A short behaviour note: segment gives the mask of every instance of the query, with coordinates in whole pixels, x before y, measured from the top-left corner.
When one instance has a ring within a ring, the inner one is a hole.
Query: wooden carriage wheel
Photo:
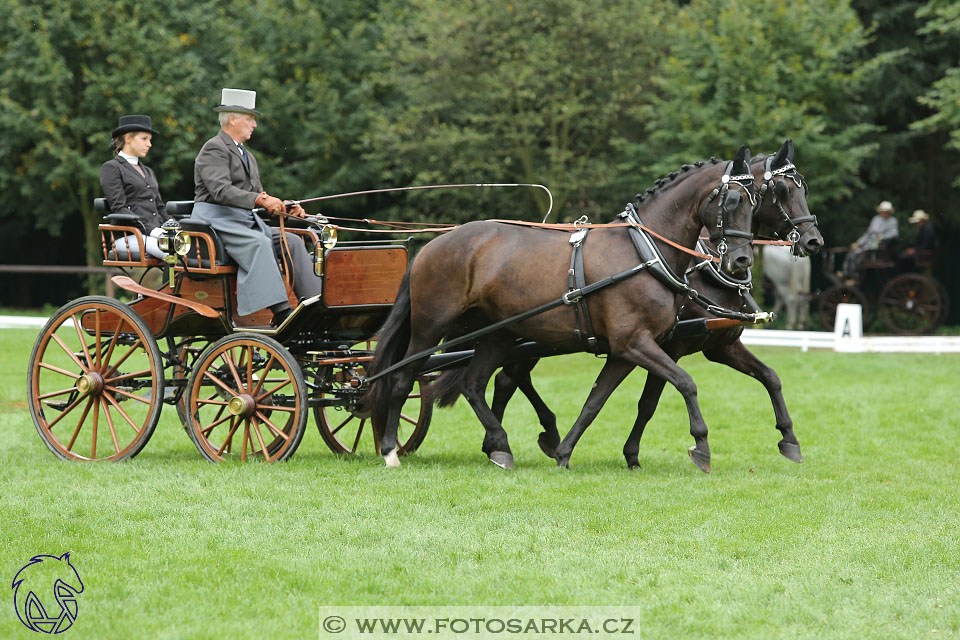
[[[861,304],[863,327],[865,328],[870,325],[872,309],[868,302],[866,295],[859,289],[854,286],[840,284],[829,288],[819,296],[818,313],[824,331],[833,331],[834,327],[838,303]]]
[[[293,357],[281,344],[269,337],[239,334],[227,336],[210,345],[197,359],[189,380],[186,395],[188,434],[204,457],[214,462],[232,459],[244,461],[251,459],[269,462],[282,461],[291,457],[302,439],[307,417],[306,388],[299,365]]]
[[[144,321],[129,307],[111,298],[92,296],[74,300],[58,310],[42,329],[31,353],[28,378],[28,397],[32,418],[40,436],[53,453],[65,460],[119,460],[131,458],[141,451],[155,430],[163,404],[164,382],[162,361],[156,342]]]
[[[332,452],[339,454],[354,454],[358,452],[365,433],[369,433],[375,450],[378,455],[380,450],[380,439],[374,431],[370,418],[369,411],[325,406],[313,406],[314,415],[320,435]],[[422,390],[431,380],[430,375],[417,378],[413,389],[402,409],[398,432],[398,451],[400,455],[416,450],[422,443],[426,435],[432,415],[432,404],[423,398]],[[361,365],[346,376],[344,370],[327,367],[321,367],[316,376],[320,379],[329,378],[328,382],[336,389],[348,384],[353,374],[363,376],[364,370]],[[317,393],[316,398],[336,397],[336,390],[331,394]]]
[[[884,287],[879,296],[878,303],[880,315],[891,330],[901,334],[919,334],[933,331],[939,324],[944,315],[944,306],[939,288],[936,282],[930,278],[919,274],[903,274],[894,278]]]

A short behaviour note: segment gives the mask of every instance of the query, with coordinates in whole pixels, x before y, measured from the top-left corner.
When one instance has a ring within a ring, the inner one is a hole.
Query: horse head
[[[720,184],[712,191],[699,208],[700,224],[708,230],[710,239],[721,259],[721,269],[738,279],[745,277],[753,263],[753,254],[751,245],[753,212],[756,200],[755,183],[748,164],[749,150],[744,144],[737,151],[733,160],[726,165]]]
[[[792,162],[794,154],[794,142],[788,138],[777,153],[766,156],[757,156],[751,163],[752,173],[761,185],[754,220],[755,224],[768,226],[779,238],[793,242],[792,249],[794,256],[817,254],[823,245],[823,238],[818,228],[816,217],[809,212],[807,201],[807,183]]]

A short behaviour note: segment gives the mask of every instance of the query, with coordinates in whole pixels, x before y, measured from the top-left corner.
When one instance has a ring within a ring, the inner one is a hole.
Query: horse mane
[[[644,192],[636,193],[634,205],[639,209],[641,207],[654,196],[679,183],[678,177],[682,180],[693,168],[700,168],[707,164],[715,165],[723,161],[715,157],[710,157],[707,161],[698,161],[693,164],[685,164],[681,166],[679,170],[673,171],[655,181],[653,186],[648,188]]]

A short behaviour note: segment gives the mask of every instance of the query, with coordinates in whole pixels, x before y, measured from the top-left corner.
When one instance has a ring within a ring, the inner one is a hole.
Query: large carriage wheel
[[[866,295],[859,289],[853,286],[840,284],[829,288],[819,296],[818,313],[823,329],[827,331],[833,331],[835,323],[838,303],[860,304],[862,310],[862,320],[864,329],[870,325],[872,309],[868,303]]]
[[[314,406],[314,416],[321,436],[332,452],[340,454],[354,454],[358,452],[364,433],[370,433],[377,455],[380,450],[380,439],[374,431],[368,410],[319,406]],[[423,389],[431,379],[430,375],[417,378],[411,393],[402,408],[397,437],[399,454],[415,451],[425,439],[432,415],[432,404],[423,397]],[[336,390],[347,386],[352,375],[364,375],[363,366],[348,371],[340,368],[321,367],[317,374],[318,382],[333,386],[333,393],[319,393],[314,397],[321,398],[338,397]]]
[[[153,434],[162,408],[164,387],[163,366],[157,345],[148,327],[138,314],[122,303],[108,297],[92,296],[78,299],[59,309],[43,328],[31,352],[28,379],[28,397],[32,418],[41,437],[52,452],[61,458],[75,460],[118,460],[131,458],[141,451]]]
[[[187,390],[187,432],[203,456],[212,461],[257,459],[268,462],[283,461],[292,456],[302,439],[307,417],[306,387],[298,363],[282,345],[268,336],[240,335],[227,336],[210,345],[197,359],[190,377]]]
[[[878,299],[878,304],[881,316],[890,329],[901,334],[918,334],[933,331],[939,324],[943,315],[943,303],[939,289],[935,281],[928,277],[917,274],[903,274],[894,278],[883,288]]]

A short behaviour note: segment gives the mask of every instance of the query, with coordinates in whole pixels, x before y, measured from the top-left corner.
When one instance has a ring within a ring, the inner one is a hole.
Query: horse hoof
[[[512,470],[514,469],[513,457],[511,453],[498,451],[494,451],[489,456],[490,461],[503,469]]]
[[[783,456],[792,461],[798,463],[803,463],[803,457],[798,444],[788,443],[781,440],[778,444],[779,451]]]
[[[632,460],[628,459],[627,462],[628,469],[631,470],[639,469],[642,467],[641,466],[636,458]]]
[[[551,458],[556,458],[556,449],[559,444],[559,439],[555,436],[549,435],[545,433],[541,433],[538,437],[538,444],[544,454]]]
[[[696,449],[695,445],[688,448],[688,453],[691,461],[702,471],[706,473],[710,473],[710,458],[709,453],[704,453]]]
[[[387,468],[399,467],[401,463],[398,456],[396,448],[386,455],[384,457],[385,464]]]

